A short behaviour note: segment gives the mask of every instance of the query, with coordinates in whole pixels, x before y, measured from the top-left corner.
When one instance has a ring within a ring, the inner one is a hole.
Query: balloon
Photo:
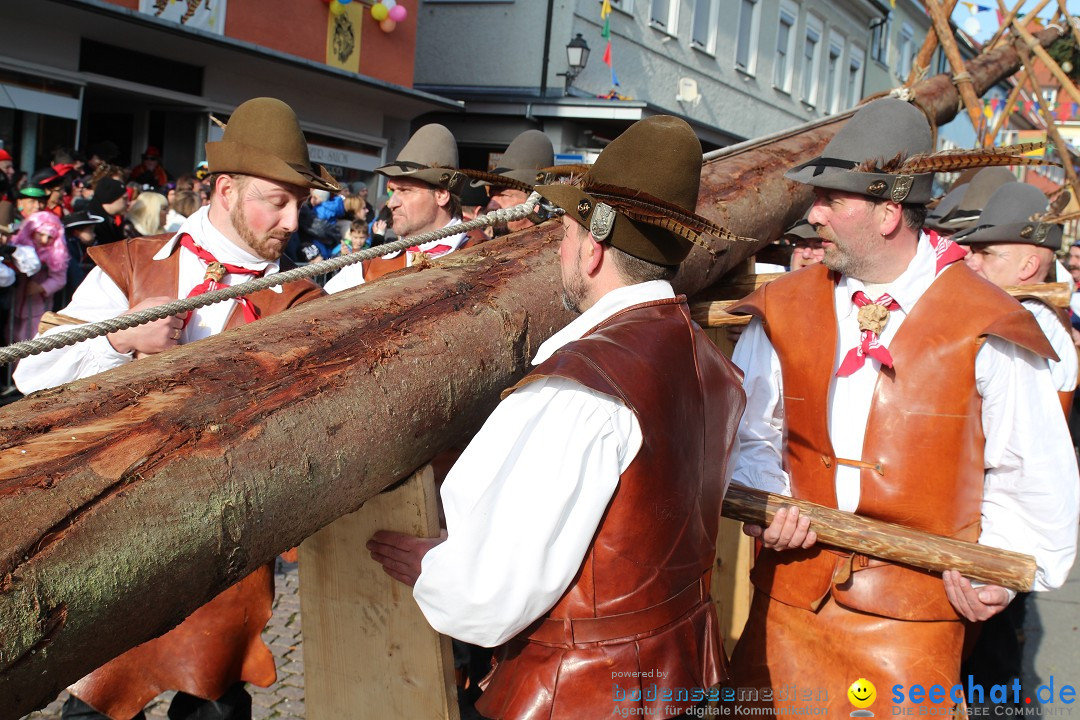
[[[374,20],[380,23],[388,18],[389,12],[385,5],[380,2],[371,6],[371,15]]]
[[[388,18],[396,23],[404,21],[407,16],[407,8],[403,5],[397,5],[390,9]]]
[[[343,4],[341,4],[339,0],[331,0],[329,7],[330,12],[335,15],[341,15],[345,12],[345,8]]]
[[[339,3],[343,5],[350,3],[353,0],[338,0]]]
[[[396,0],[381,0],[382,4],[386,6],[388,10],[392,10],[397,4]]]
[[[396,27],[397,23],[392,19],[386,18],[379,25],[381,30],[386,33],[390,33],[394,31]]]

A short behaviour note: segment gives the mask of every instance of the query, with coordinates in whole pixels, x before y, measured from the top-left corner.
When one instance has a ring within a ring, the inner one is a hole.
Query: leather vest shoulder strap
[[[1066,331],[1071,334],[1071,324],[1068,309],[1060,307],[1046,301],[1044,298],[1033,295],[1018,295],[1013,297],[1022,304],[1027,301],[1034,301],[1040,303],[1051,310],[1055,315]]]
[[[178,253],[176,249],[165,259],[158,261],[153,259],[170,238],[171,233],[154,236],[136,238],[89,248],[88,253],[97,265],[126,294],[130,305],[134,306],[146,298],[158,296],[176,298],[178,278]]]
[[[931,289],[941,283],[947,297],[956,298],[965,306],[965,311],[982,320],[979,336],[995,336],[1026,349],[1044,358],[1058,360],[1059,358],[1031,313],[1005,292],[969,269],[961,263],[956,263],[941,273]]]

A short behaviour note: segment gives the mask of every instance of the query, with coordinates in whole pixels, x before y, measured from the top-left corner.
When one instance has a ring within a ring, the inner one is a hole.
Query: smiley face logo
[[[876,688],[871,682],[864,678],[860,678],[848,688],[848,697],[851,704],[857,708],[862,709],[867,708],[873,704],[876,698]],[[853,712],[852,715],[868,715],[872,716],[872,714],[864,710],[861,712]]]

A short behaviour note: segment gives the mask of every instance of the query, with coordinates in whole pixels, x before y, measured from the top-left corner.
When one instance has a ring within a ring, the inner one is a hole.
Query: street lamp
[[[568,68],[567,72],[557,74],[565,77],[565,90],[564,94],[569,94],[569,90],[574,80],[586,66],[590,52],[590,48],[581,33],[577,33],[575,37],[566,45]]]

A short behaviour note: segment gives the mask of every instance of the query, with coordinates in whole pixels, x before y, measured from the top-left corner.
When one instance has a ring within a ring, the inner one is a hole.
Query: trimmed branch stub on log
[[[66,685],[123,651],[167,630],[230,584],[419,467],[439,451],[465,442],[498,401],[498,393],[521,376],[539,344],[570,319],[559,301],[558,223],[548,223],[387,278],[109,372],[29,397],[0,410],[0,573],[0,719],[17,718],[53,699]],[[715,255],[696,249],[675,280],[677,289],[692,295],[707,288],[802,215],[811,195],[807,189],[783,179],[782,172],[819,153],[843,122],[839,118],[762,142],[749,142],[715,155],[703,166],[698,212],[739,235],[759,238],[758,243],[715,244]],[[948,78],[939,75],[913,87],[920,105],[941,124],[955,115],[958,97]],[[1016,69],[1016,52],[1007,47],[968,65],[978,92]],[[1039,35],[1051,42],[1059,33],[1051,29]]]

